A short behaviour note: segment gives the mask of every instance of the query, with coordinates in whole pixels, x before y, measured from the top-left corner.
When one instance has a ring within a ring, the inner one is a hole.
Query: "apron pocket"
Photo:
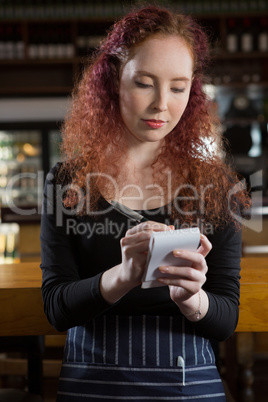
[[[185,368],[181,367],[160,368],[152,367],[120,367],[113,365],[70,363],[64,363],[62,367],[61,374],[59,379],[58,402],[63,401],[71,401],[75,402],[89,400],[94,401],[113,401],[120,400],[125,401],[129,400],[145,401],[149,400],[156,401],[163,401],[170,400],[177,401],[191,399],[191,401],[225,401],[225,397],[223,387],[217,370],[214,365],[208,365],[190,366]]]

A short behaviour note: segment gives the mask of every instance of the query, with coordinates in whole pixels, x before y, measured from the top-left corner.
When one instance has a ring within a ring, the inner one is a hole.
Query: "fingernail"
[[[159,269],[159,271],[163,273],[168,272],[169,268],[166,266],[160,266]]]
[[[179,250],[174,250],[173,253],[175,256],[179,256],[181,253],[181,251]]]
[[[176,229],[175,228],[175,226],[173,225],[169,225],[169,228],[172,230]]]

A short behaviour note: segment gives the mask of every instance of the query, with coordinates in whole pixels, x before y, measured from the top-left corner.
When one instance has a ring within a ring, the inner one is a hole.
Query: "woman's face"
[[[119,85],[119,102],[121,115],[127,129],[127,137],[132,143],[141,142],[161,142],[172,131],[179,121],[187,105],[189,97],[192,79],[193,61],[191,54],[188,47],[182,39],[176,36],[163,36],[155,35],[136,47],[133,57],[126,63],[122,70]]]

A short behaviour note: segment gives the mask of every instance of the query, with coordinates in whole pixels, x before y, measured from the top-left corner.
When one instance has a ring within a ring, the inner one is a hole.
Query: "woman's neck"
[[[119,175],[117,178],[117,188],[118,192],[115,196],[115,200],[133,209],[140,210],[158,208],[166,204],[168,200],[167,198],[166,189],[159,185],[158,181],[163,173],[160,171],[157,175],[157,161],[153,169],[152,165],[155,161],[155,159],[146,157],[143,154],[139,155],[129,155],[122,161]]]
[[[140,171],[151,168],[156,161],[161,151],[161,147],[159,144],[151,143],[145,143],[141,144],[137,144],[134,146],[127,148],[125,158],[124,159],[127,166],[127,170],[132,171],[132,170],[136,171]]]
[[[106,186],[101,188],[101,192],[107,200],[113,199],[133,209],[148,209],[157,208],[166,204],[167,201],[165,191],[157,182],[164,170],[157,167],[157,158],[160,153],[161,149],[160,143],[149,142],[147,143],[136,143],[130,144],[125,144],[127,145],[125,154],[117,162],[117,166],[120,167],[119,173],[116,179],[116,186],[110,189]],[[107,160],[109,160],[109,155],[107,155]],[[112,192],[116,189],[115,193]]]

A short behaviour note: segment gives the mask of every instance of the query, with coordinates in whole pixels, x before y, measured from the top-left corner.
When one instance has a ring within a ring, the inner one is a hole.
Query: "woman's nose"
[[[167,96],[166,92],[162,90],[161,92],[160,90],[155,93],[155,98],[152,104],[152,108],[155,110],[162,112],[166,110],[167,110]]]

